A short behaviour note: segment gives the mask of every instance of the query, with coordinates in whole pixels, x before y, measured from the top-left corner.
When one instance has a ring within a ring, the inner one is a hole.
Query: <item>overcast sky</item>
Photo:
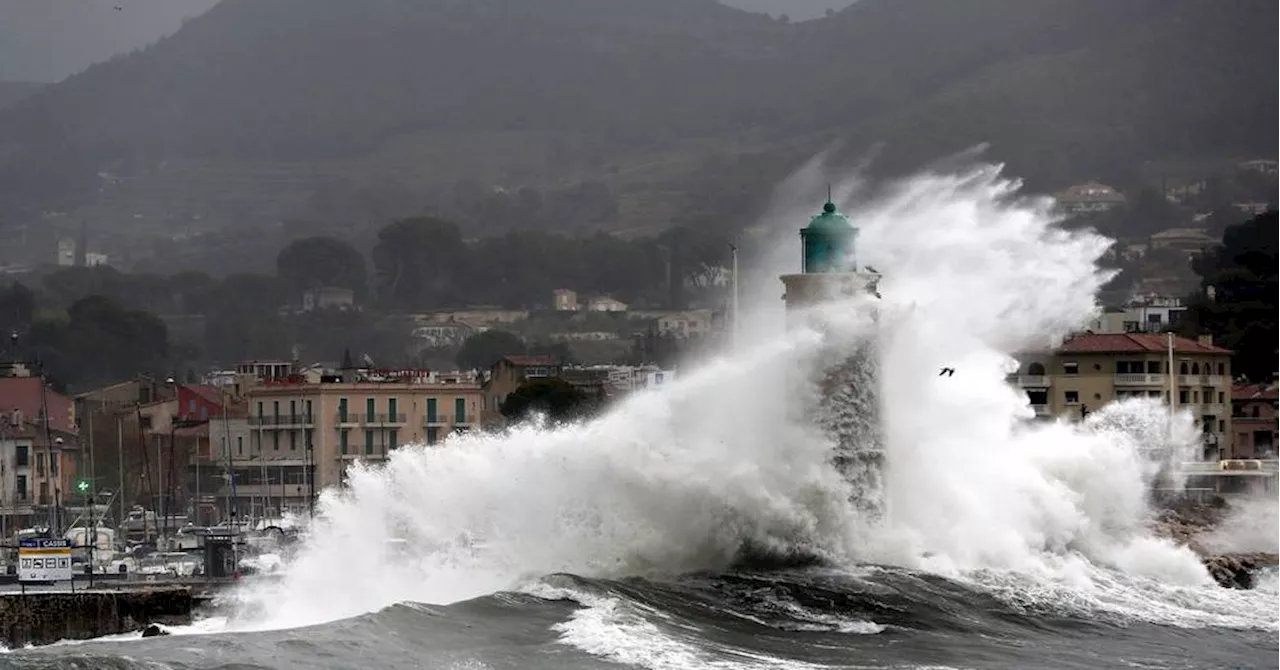
[[[185,18],[198,15],[216,4],[218,0],[0,0],[0,80],[53,82],[85,69],[91,64],[143,46],[177,30]],[[785,13],[796,20],[821,16],[828,7],[835,9],[850,4],[850,0],[722,0],[727,4],[752,11],[767,11],[774,14]]]

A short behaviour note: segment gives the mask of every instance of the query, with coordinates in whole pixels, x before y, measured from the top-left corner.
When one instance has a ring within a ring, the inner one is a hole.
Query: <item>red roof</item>
[[[38,422],[41,416],[41,390],[42,380],[38,377],[0,377],[0,413],[8,415],[16,409],[21,412],[24,422]],[[73,412],[73,400],[50,389],[45,389],[44,400],[47,406],[51,429],[67,433],[77,432],[72,420]]]
[[[1278,389],[1276,384],[1239,383],[1232,386],[1232,400],[1236,401],[1259,400],[1277,400],[1278,396]]]
[[[534,356],[520,356],[506,356],[502,359],[516,366],[526,367],[529,366],[553,366],[557,364],[557,359],[553,356],[546,355]]]
[[[224,396],[219,388],[211,385],[203,384],[185,384],[184,387],[202,398],[209,403],[220,406],[224,403]]]
[[[1059,349],[1057,353],[1108,353],[1145,352],[1162,353],[1168,350],[1167,336],[1162,334],[1116,333],[1081,333],[1068,338]],[[1193,354],[1233,354],[1231,350],[1183,337],[1174,336],[1174,349],[1176,353]]]

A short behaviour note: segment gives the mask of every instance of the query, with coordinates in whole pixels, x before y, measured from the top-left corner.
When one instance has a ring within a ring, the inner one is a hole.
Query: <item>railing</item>
[[[1035,416],[1039,418],[1042,417],[1050,417],[1051,415],[1050,409],[1048,405],[1033,405],[1031,406],[1035,413]]]
[[[435,415],[428,415],[425,419],[425,426],[443,426],[451,423],[451,417],[447,414],[437,414]]]
[[[1121,373],[1114,375],[1113,382],[1115,386],[1161,386],[1166,385],[1167,381],[1166,376],[1162,374],[1132,373]]]
[[[365,420],[361,423],[370,424],[404,424],[406,421],[406,414],[390,414],[382,413],[380,414],[373,414],[365,415]]]
[[[247,423],[251,426],[270,426],[293,425],[310,425],[314,423],[313,416],[302,414],[297,414],[289,415],[277,415],[250,416]]]
[[[1206,386],[1211,386],[1211,376],[1207,375],[1179,375],[1178,380],[1178,385],[1187,387]]]
[[[1017,377],[1018,385],[1023,388],[1048,388],[1051,384],[1051,379],[1047,376],[1022,375]]]
[[[365,423],[365,415],[359,413],[347,412],[345,415],[340,412],[335,415],[335,422],[340,425],[348,425]]]

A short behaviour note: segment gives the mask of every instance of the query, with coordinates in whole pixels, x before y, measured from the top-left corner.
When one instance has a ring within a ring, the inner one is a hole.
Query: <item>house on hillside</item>
[[[1054,198],[1062,209],[1069,214],[1102,213],[1124,206],[1127,201],[1124,195],[1113,188],[1095,181],[1071,186],[1064,190],[1054,194]]]
[[[1169,249],[1189,253],[1198,253],[1217,244],[1218,240],[1209,235],[1205,228],[1171,228],[1150,236],[1149,240],[1151,249]]]
[[[1264,175],[1269,175],[1273,176],[1277,174],[1277,166],[1278,164],[1276,160],[1260,159],[1254,159],[1237,163],[1237,169],[1257,172]]]
[[[1279,397],[1277,383],[1267,384],[1242,383],[1233,386],[1231,396],[1234,437],[1231,446],[1231,459],[1275,459],[1277,455],[1277,408]]]

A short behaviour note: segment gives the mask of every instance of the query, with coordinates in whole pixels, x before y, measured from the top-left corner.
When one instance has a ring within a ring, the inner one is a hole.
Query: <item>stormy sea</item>
[[[0,653],[0,668],[239,669],[421,668],[471,670],[507,668],[794,669],[847,668],[1273,668],[1278,654],[1276,573],[1260,573],[1252,590],[1216,586],[1197,556],[1153,531],[1152,489],[1179,486],[1169,464],[1195,459],[1197,434],[1191,418],[1149,400],[1127,400],[1099,408],[1082,424],[1035,420],[1026,395],[1008,383],[1015,352],[1045,348],[1093,318],[1096,292],[1111,277],[1096,264],[1111,242],[1093,232],[1063,228],[1048,200],[1026,194],[995,165],[940,168],[888,185],[836,179],[835,199],[859,227],[858,261],[879,273],[878,292],[823,305],[786,328],[777,277],[799,265],[797,230],[817,208],[830,178],[819,158],[779,186],[762,228],[778,242],[752,263],[737,347],[682,368],[676,383],[630,396],[596,420],[570,425],[523,425],[500,434],[459,435],[441,446],[400,448],[385,465],[356,468],[345,490],[324,492],[314,521],[277,581],[246,582],[194,624],[148,640],[135,635]],[[1275,552],[1274,499],[1261,542]]]

